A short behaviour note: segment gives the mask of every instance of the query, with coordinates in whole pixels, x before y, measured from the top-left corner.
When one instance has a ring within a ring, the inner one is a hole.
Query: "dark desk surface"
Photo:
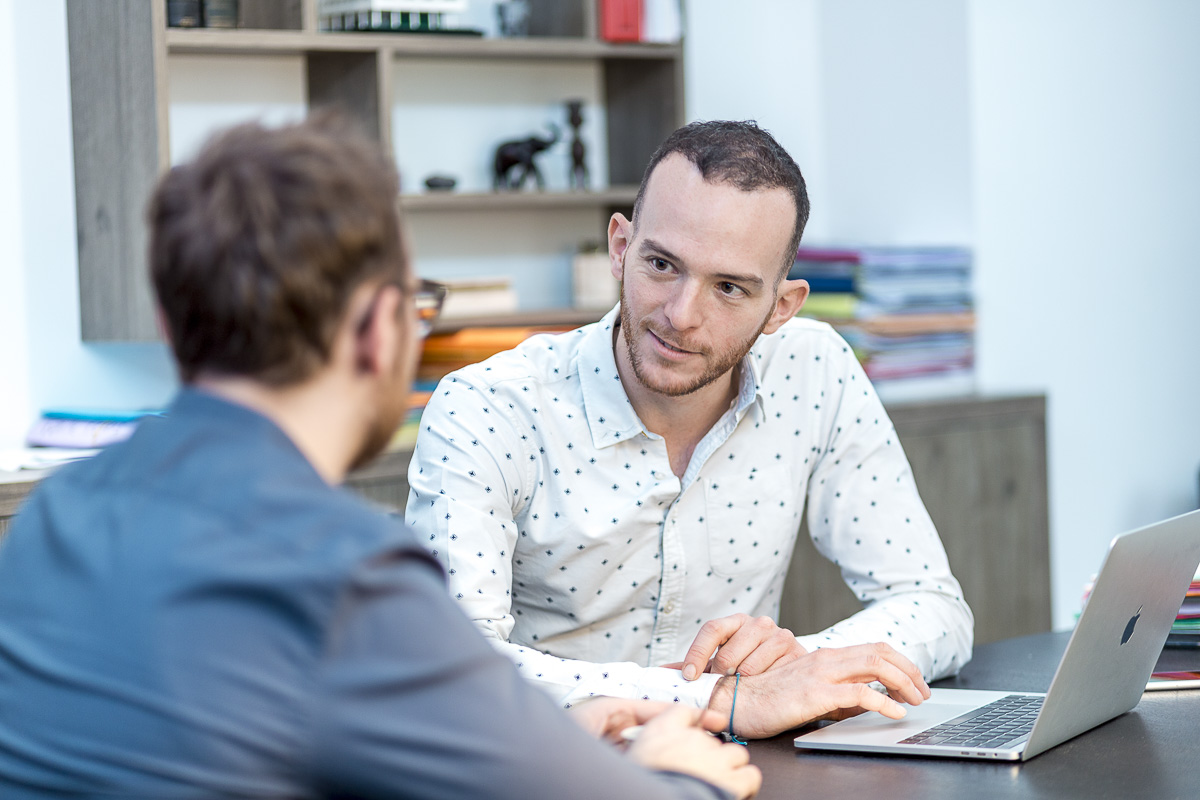
[[[761,768],[765,779],[759,798],[850,798],[936,800],[943,798],[1139,798],[1195,800],[1200,793],[1200,690],[1147,692],[1134,710],[1021,764],[992,762],[895,756],[833,755],[797,751],[792,744],[796,731],[751,744],[751,761]],[[934,684],[940,687],[1026,691],[1046,691],[1070,633],[1044,633],[976,647],[974,657],[958,677]],[[1200,668],[1200,650],[1167,650],[1159,662],[1160,671]]]

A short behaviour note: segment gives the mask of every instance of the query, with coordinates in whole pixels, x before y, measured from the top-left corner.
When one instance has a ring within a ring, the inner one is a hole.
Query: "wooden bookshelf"
[[[156,341],[151,291],[146,276],[143,206],[158,176],[167,168],[170,145],[167,92],[170,55],[202,55],[213,58],[288,55],[302,58],[308,108],[337,104],[388,148],[392,148],[393,70],[407,59],[464,59],[484,70],[496,62],[582,61],[598,65],[604,87],[601,101],[606,112],[607,185],[613,188],[593,192],[408,194],[401,197],[402,208],[415,214],[509,211],[545,213],[561,209],[594,209],[606,213],[630,208],[645,165],[660,141],[683,121],[683,49],[681,45],[613,44],[596,38],[596,0],[533,0],[529,38],[502,39],[424,34],[319,31],[315,0],[256,0],[242,3],[242,28],[233,30],[167,29],[163,0],[67,0],[68,34],[75,169],[82,339],[86,341]]]
[[[467,36],[451,36],[430,34],[224,29],[167,29],[166,34],[167,51],[173,54],[238,55],[297,55],[323,51],[346,52],[380,52],[396,58],[421,57],[477,59],[566,60],[676,60],[682,56],[681,45],[627,43],[619,44],[568,37],[544,37],[513,39],[490,39]]]

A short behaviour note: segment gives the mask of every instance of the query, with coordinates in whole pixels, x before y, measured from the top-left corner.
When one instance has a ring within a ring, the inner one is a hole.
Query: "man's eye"
[[[663,272],[668,270],[671,266],[664,259],[656,257],[651,257],[650,262],[651,266],[657,271]]]
[[[719,290],[724,294],[730,296],[738,296],[745,293],[740,287],[730,282],[723,282],[718,285]]]

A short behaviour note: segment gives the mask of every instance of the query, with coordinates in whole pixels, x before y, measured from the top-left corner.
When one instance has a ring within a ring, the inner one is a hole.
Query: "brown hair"
[[[352,291],[369,280],[400,281],[408,274],[397,209],[398,181],[395,168],[379,147],[340,115],[325,111],[301,123],[270,130],[258,124],[243,124],[212,137],[193,160],[173,168],[160,180],[148,207],[150,272],[183,382],[191,382],[202,372],[251,377],[275,387],[298,383],[328,361],[334,336]]]
[[[674,131],[653,154],[642,178],[633,209],[633,223],[635,227],[650,177],[655,167],[670,154],[678,153],[686,157],[709,183],[727,183],[745,192],[781,188],[789,192],[795,205],[796,219],[780,277],[791,267],[810,213],[810,205],[805,181],[799,168],[791,157],[769,132],[761,128],[753,121],[700,121],[688,124]]]

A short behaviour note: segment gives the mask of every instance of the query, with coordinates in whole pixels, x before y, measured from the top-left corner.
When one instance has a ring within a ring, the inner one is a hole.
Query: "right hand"
[[[730,793],[740,800],[754,796],[761,786],[762,776],[758,768],[750,764],[748,750],[741,745],[724,743],[698,726],[702,711],[695,709],[675,707],[658,715],[644,724],[636,740],[629,747],[627,754],[641,765],[651,770],[677,772],[696,777]]]
[[[736,735],[753,738],[765,738],[821,718],[842,717],[863,711],[874,711],[894,719],[901,719],[907,713],[901,704],[918,705],[930,696],[930,690],[915,665],[888,645],[880,643],[840,648],[827,648],[805,654],[796,660],[758,675],[743,675],[737,688],[734,728]],[[735,680],[724,676],[717,684],[708,707],[729,719]],[[888,690],[886,696],[867,685],[876,680]]]

